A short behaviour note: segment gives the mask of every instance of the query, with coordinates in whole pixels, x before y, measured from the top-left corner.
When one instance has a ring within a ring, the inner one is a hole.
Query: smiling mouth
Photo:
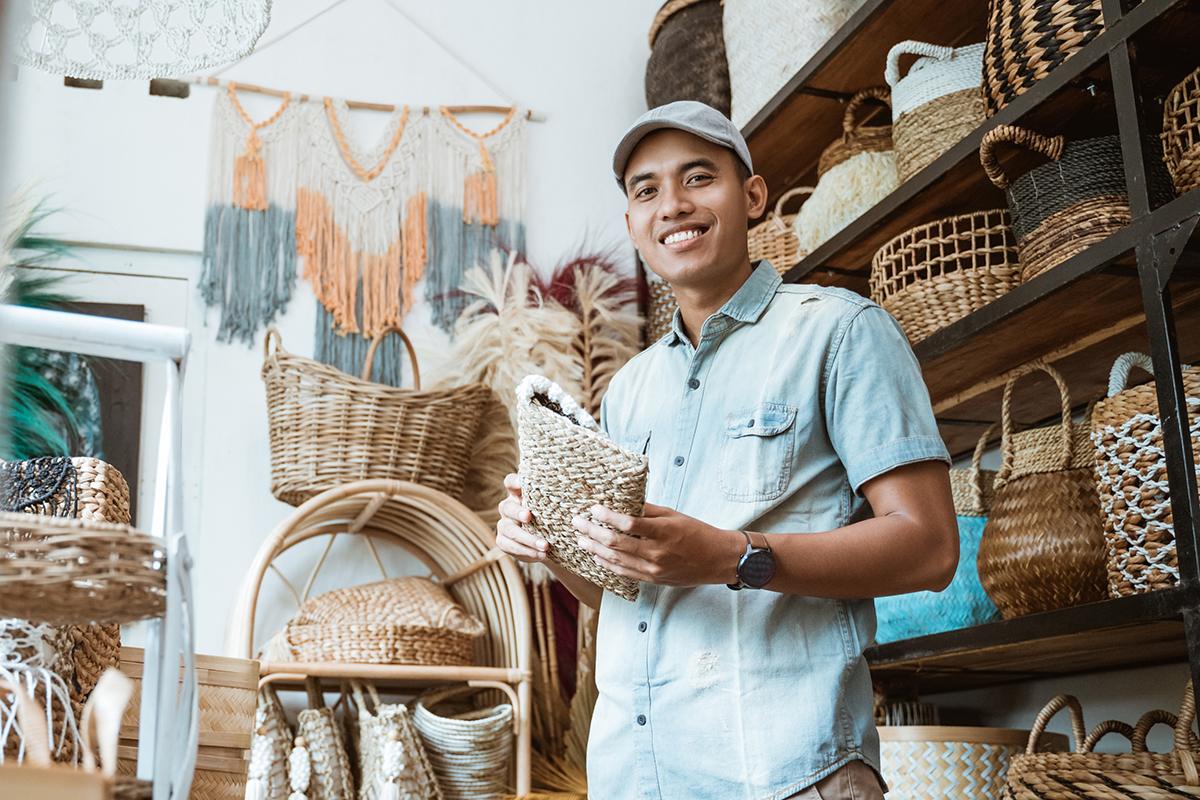
[[[668,245],[682,244],[695,239],[699,237],[709,229],[702,227],[677,231],[665,237],[662,241],[663,244]]]

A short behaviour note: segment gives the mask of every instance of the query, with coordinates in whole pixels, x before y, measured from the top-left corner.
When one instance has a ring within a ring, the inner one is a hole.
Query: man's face
[[[671,284],[689,285],[721,277],[727,271],[740,269],[748,259],[747,230],[750,207],[754,201],[736,174],[735,155],[730,150],[689,133],[671,128],[649,133],[636,147],[628,162],[625,174],[628,202],[626,218],[630,236],[650,269]]]

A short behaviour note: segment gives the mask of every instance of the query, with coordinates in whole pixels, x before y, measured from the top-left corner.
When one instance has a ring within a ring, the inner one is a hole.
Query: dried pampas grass
[[[822,175],[816,189],[802,207],[792,223],[801,250],[811,252],[844,228],[897,188],[900,182],[894,151],[862,152],[831,168]]]

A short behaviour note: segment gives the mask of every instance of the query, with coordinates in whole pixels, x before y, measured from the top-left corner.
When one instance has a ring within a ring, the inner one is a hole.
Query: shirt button
[[[750,419],[747,425],[748,428],[753,428],[755,424],[755,420],[754,419]]]
[[[639,622],[638,627],[639,632],[645,632],[648,626],[646,622],[642,621],[643,622]]]
[[[684,458],[681,456],[677,456],[674,460],[674,464],[677,466],[682,466],[684,462]]]
[[[644,726],[646,723],[646,717],[643,715],[638,715],[636,720],[639,726]]]
[[[700,381],[696,378],[690,379],[688,384],[690,389],[694,390],[698,389],[700,385]]]

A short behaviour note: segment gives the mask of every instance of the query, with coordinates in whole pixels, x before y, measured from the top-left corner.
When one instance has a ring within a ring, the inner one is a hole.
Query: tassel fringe
[[[463,222],[467,224],[477,223],[494,227],[499,223],[497,200],[497,184],[495,172],[489,171],[472,173],[465,178],[464,187]]]
[[[428,241],[428,204],[426,192],[421,192],[409,198],[402,236],[404,244],[402,294],[404,315],[409,312],[415,300],[415,286],[424,276],[427,259]]]
[[[245,154],[236,158],[234,167],[233,204],[247,209],[261,211],[267,210],[265,164],[260,154],[261,142],[256,131],[252,131],[247,143]]]

